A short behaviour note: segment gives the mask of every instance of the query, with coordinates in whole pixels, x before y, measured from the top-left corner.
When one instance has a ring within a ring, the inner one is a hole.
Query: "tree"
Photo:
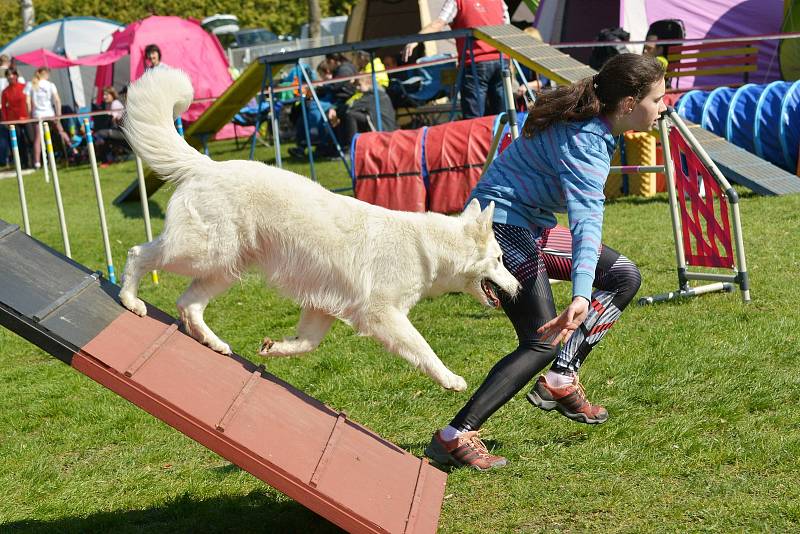
[[[317,42],[321,35],[321,8],[319,0],[309,0],[309,37]],[[318,46],[316,43],[312,46]]]
[[[34,26],[35,13],[34,11],[33,0],[20,0],[20,6],[23,31],[27,31],[31,30]]]

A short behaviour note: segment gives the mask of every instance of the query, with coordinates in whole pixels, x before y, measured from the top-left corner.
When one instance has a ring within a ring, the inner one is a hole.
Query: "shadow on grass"
[[[123,510],[96,513],[83,517],[68,517],[52,520],[26,520],[0,525],[0,531],[26,533],[62,533],[111,532],[115,534],[134,533],[188,532],[195,533],[236,532],[294,532],[339,533],[344,531],[294,501],[276,501],[274,497],[261,490],[256,490],[247,495],[214,498],[199,500],[185,494],[168,501],[162,505],[142,510]]]
[[[126,219],[142,219],[143,217],[141,204],[138,193],[132,199],[115,205],[122,213]],[[151,219],[164,219],[164,213],[160,205],[152,201],[148,202],[149,212]]]

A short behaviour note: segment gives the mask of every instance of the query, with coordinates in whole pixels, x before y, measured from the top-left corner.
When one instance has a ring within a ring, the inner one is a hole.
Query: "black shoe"
[[[314,159],[322,161],[323,160],[331,160],[339,158],[339,154],[335,147],[327,147],[319,146],[314,152]]]
[[[305,148],[301,146],[295,146],[288,149],[288,153],[291,158],[296,159],[306,159],[306,155]]]

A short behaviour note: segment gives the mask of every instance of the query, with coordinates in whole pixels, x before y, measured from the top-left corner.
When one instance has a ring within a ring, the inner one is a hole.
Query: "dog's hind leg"
[[[259,354],[263,356],[291,356],[309,352],[317,348],[334,321],[334,317],[319,310],[311,308],[302,308],[297,330],[297,336],[293,338],[286,338],[282,341],[274,342],[268,337],[263,340]]]
[[[179,298],[177,304],[181,319],[187,331],[193,338],[214,350],[223,354],[231,354],[231,349],[229,345],[221,340],[204,322],[203,313],[210,300],[228,289],[234,280],[230,277],[223,275],[213,277],[199,278],[194,279],[186,290]]]
[[[123,274],[122,286],[119,295],[121,302],[126,308],[140,316],[146,316],[146,304],[137,297],[139,283],[142,277],[150,271],[160,268],[161,248],[161,241],[160,237],[152,241],[131,248],[128,252]]]
[[[388,350],[397,354],[406,360],[413,366],[429,376],[436,382],[446,389],[457,391],[465,391],[467,384],[463,378],[451,372],[441,361],[422,336],[402,312],[394,310],[382,314],[369,317],[361,323],[368,325],[363,333],[378,339]]]

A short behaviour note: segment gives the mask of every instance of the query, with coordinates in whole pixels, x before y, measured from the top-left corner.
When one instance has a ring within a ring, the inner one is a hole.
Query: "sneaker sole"
[[[569,412],[561,404],[556,401],[543,399],[535,390],[528,393],[526,397],[530,403],[540,409],[547,411],[557,410],[562,415],[574,421],[587,424],[601,424],[609,418],[597,419],[591,418],[582,413]]]
[[[464,464],[459,462],[450,454],[442,450],[436,450],[429,444],[424,451],[425,456],[437,463],[443,466],[446,466],[458,468],[467,467],[479,472],[484,472],[505,466],[505,463],[484,469],[472,464]]]

